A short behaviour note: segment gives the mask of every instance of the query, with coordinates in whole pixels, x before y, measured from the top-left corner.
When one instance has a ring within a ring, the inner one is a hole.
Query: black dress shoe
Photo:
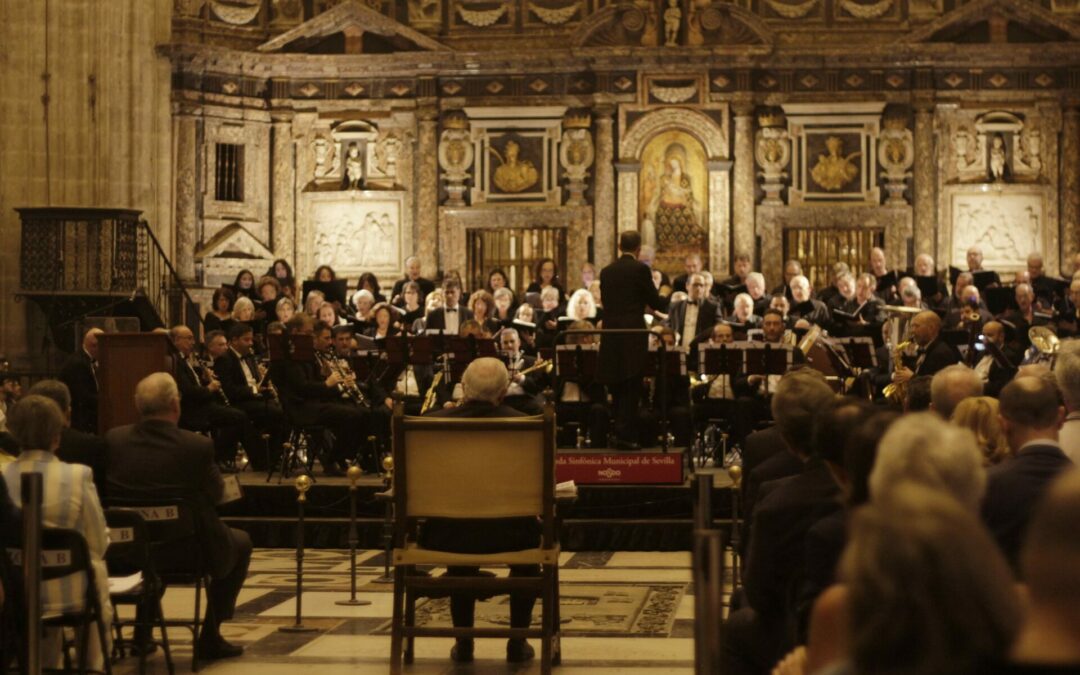
[[[471,663],[474,659],[474,644],[472,639],[457,639],[455,645],[452,647],[450,655],[452,660],[456,663]]]
[[[520,663],[533,659],[535,655],[535,649],[524,639],[512,639],[507,641],[507,662]]]
[[[216,638],[205,639],[200,637],[199,644],[198,655],[200,660],[214,660],[238,657],[242,655],[244,650],[242,646],[234,645],[228,642],[218,635]]]
[[[619,450],[634,451],[641,450],[641,446],[636,442],[619,439],[614,442],[615,449]]]

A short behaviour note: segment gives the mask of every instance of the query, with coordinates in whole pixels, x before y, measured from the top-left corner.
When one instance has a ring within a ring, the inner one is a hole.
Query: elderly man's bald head
[[[923,311],[916,315],[911,324],[912,333],[915,340],[920,346],[925,346],[934,340],[940,334],[941,326],[941,319],[934,311]]]
[[[475,360],[466,368],[462,377],[462,386],[465,399],[471,401],[480,401],[498,405],[505,395],[509,384],[509,373],[501,360],[491,357],[483,357]]]

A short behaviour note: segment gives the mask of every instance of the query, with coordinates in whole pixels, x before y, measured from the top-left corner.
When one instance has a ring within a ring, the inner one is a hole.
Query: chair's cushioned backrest
[[[412,517],[490,518],[540,515],[543,510],[543,487],[544,435],[542,429],[469,431],[425,430],[410,429],[405,435],[408,488],[407,512]]]

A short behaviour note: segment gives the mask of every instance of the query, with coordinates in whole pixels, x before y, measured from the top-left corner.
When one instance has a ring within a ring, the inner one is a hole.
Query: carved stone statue
[[[470,178],[469,169],[473,162],[473,147],[469,139],[468,120],[462,115],[452,115],[447,118],[444,130],[441,135],[438,150],[438,158],[449,197],[445,203],[449,206],[465,206],[464,196],[466,188],[465,183]]]
[[[379,139],[375,147],[375,155],[376,165],[381,173],[388,178],[394,178],[397,174],[397,165],[403,146],[402,140],[393,134],[388,134]]]
[[[589,168],[594,160],[594,150],[592,137],[588,128],[591,122],[587,115],[582,117],[572,117],[567,119],[560,146],[559,156],[564,175],[568,182],[569,197],[567,201],[568,205],[586,205],[584,197]]]
[[[758,132],[755,150],[755,158],[761,169],[759,173],[763,180],[762,185],[765,195],[763,203],[768,204],[783,204],[782,194],[784,187],[784,182],[788,175],[785,170],[790,160],[791,152],[790,138],[786,129],[771,125],[769,120],[762,119],[763,128]]]
[[[335,151],[334,144],[320,134],[312,143],[315,164],[314,175],[315,179],[325,177],[331,173]]]
[[[1006,155],[1006,150],[1004,140],[1000,134],[997,134],[992,137],[990,151],[990,159],[989,164],[991,177],[996,182],[1003,182],[1005,179]]]
[[[903,194],[906,187],[906,178],[911,175],[911,169],[914,159],[913,133],[906,128],[906,122],[902,119],[890,119],[885,121],[885,127],[879,137],[878,152],[878,160],[884,170],[882,174],[888,194],[887,204],[906,204]]]
[[[408,17],[410,25],[419,30],[436,29],[440,26],[442,13],[441,6],[442,0],[408,0]]]
[[[349,189],[360,189],[363,178],[363,157],[359,145],[355,142],[351,142],[346,150],[345,165],[345,186]]]
[[[668,5],[663,14],[665,41],[665,46],[678,46],[678,36],[682,20],[682,11],[679,6],[679,0],[668,0]]]
[[[1036,128],[1025,129],[1025,131],[1020,137],[1019,142],[1021,153],[1021,160],[1024,165],[1033,172],[1037,174],[1041,171],[1041,132]]]

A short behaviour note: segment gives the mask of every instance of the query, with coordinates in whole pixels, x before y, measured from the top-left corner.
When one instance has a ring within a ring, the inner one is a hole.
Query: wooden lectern
[[[155,372],[172,372],[171,357],[172,346],[167,335],[160,333],[106,333],[99,336],[98,369],[97,373],[99,388],[98,432],[103,435],[111,428],[136,422],[139,417],[134,405],[135,387],[140,380]]]

